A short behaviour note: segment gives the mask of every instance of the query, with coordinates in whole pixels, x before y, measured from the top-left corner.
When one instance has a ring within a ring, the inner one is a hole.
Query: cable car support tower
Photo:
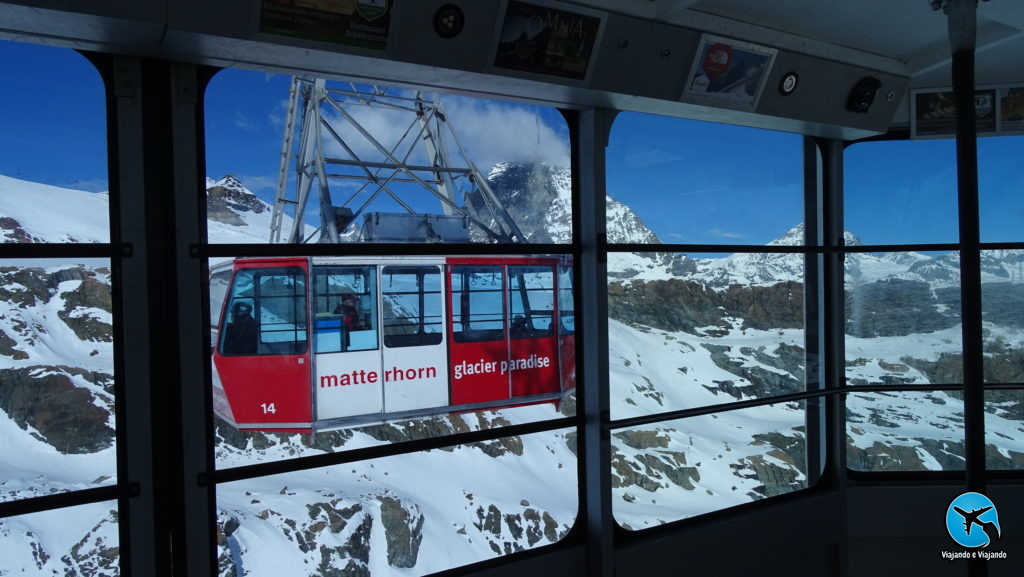
[[[421,91],[400,94],[373,86],[328,87],[325,80],[297,76],[292,78],[271,227],[271,243],[404,242],[468,242],[475,240],[503,243],[524,243],[528,241],[465,150],[439,98],[428,99]],[[318,195],[320,224],[311,235],[306,233],[307,208],[311,194]],[[387,145],[377,137],[400,129],[406,127],[398,140]],[[440,213],[424,212],[424,207],[435,206],[433,199],[440,203]],[[394,209],[388,212],[372,209],[385,202]],[[380,126],[376,135],[367,125]],[[291,224],[286,226],[285,214],[291,216]]]

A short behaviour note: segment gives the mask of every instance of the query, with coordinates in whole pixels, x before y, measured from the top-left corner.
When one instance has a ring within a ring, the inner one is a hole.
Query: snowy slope
[[[24,181],[0,175],[0,242],[69,242],[92,243],[108,242],[108,197],[106,193],[90,193]],[[51,207],[60,207],[60,211],[50,211]]]
[[[217,505],[221,576],[321,575],[330,570],[352,574],[416,576],[558,541],[573,525],[578,510],[575,431],[558,431],[221,485]],[[684,318],[686,328],[666,328],[624,317],[609,319],[611,402],[615,419],[734,401],[798,389],[803,384],[803,337],[798,303],[791,302],[802,281],[802,256],[782,254],[740,254],[714,259],[649,253],[610,256],[610,296],[650,310],[641,318],[668,321],[670,309],[710,308]],[[0,269],[0,400],[8,410],[0,410],[0,499],[13,499],[114,483],[112,349],[109,339],[109,271],[104,261],[32,268]],[[615,518],[627,528],[642,528],[800,489],[807,484],[803,407],[790,402],[613,432],[612,479]],[[949,371],[959,350],[960,328],[943,291],[955,285],[955,254],[852,254],[847,260],[847,284],[862,300],[852,300],[851,311],[877,309],[871,290],[910,282],[936,299],[911,320],[935,319],[927,333],[854,317],[846,341],[848,382],[928,383]],[[961,401],[945,393],[850,394],[847,400],[850,466],[915,469],[955,468],[963,448]],[[114,575],[108,559],[116,558],[117,528],[111,504],[102,504],[0,521],[0,570],[44,575]],[[221,425],[213,452],[220,468],[559,417],[574,410],[569,402],[376,425],[316,435],[243,434]],[[83,224],[105,222],[106,196],[0,178],[0,225],[6,241],[106,241]],[[208,182],[211,198],[210,242],[264,243],[269,235],[270,209],[231,175]],[[551,199],[534,218],[534,228],[558,242],[568,241],[569,173],[543,166],[497,165],[490,176],[515,201],[535,191]],[[987,427],[1001,438],[990,454],[1006,463],[1024,463],[1018,403],[994,402]],[[625,206],[609,199],[609,241],[658,245],[657,237]],[[1021,284],[1021,251],[993,251],[985,260],[985,283]],[[993,309],[986,318],[987,335],[1011,351],[1024,349],[1024,331]],[[80,439],[69,439],[43,417],[52,405],[82,418]],[[56,197],[75,213],[46,214],[25,198]],[[791,245],[803,242],[799,225],[772,244]],[[78,402],[39,406],[38,397]]]

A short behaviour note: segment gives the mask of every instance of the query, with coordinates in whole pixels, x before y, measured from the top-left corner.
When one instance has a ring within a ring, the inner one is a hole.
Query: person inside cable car
[[[514,315],[510,328],[510,334],[511,338],[524,338],[530,336],[530,329],[526,318],[522,315]]]
[[[346,295],[332,313],[341,315],[344,328],[349,331],[357,329],[358,321],[358,311],[356,305],[355,297],[351,295]]]
[[[225,329],[223,348],[225,354],[256,354],[258,347],[259,324],[251,315],[253,305],[244,301],[238,301],[233,304],[231,311],[231,318]]]

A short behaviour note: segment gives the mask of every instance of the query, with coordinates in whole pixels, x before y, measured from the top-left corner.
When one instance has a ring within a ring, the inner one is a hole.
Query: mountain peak
[[[246,188],[238,178],[231,173],[215,181],[207,177],[207,201],[208,219],[235,226],[247,226],[242,214],[261,214],[270,210],[270,206]]]
[[[805,243],[805,228],[804,223],[799,223],[788,231],[782,236],[767,243],[768,246],[803,246]],[[843,241],[845,246],[857,246],[862,244],[859,238],[849,231],[844,231],[843,236]]]

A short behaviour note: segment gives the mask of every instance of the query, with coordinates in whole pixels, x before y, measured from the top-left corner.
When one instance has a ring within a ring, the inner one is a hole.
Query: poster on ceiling
[[[911,101],[911,138],[939,138],[956,136],[956,109],[953,91],[948,89],[914,91]],[[980,89],[975,92],[974,108],[977,133],[994,133],[1001,130],[996,121],[999,117],[997,93],[996,89]]]
[[[1002,131],[1006,131],[1019,132],[1024,131],[1024,87],[1012,87],[1000,90],[1000,123]]]
[[[259,24],[260,32],[378,50],[386,50],[390,29],[391,0],[262,0],[260,7]]]
[[[684,99],[695,99],[700,102],[749,111],[755,110],[777,54],[776,49],[727,38],[703,34],[684,89]]]
[[[561,8],[554,4],[524,2],[517,0],[508,0],[495,51],[493,65],[500,68],[584,81],[589,70],[599,38],[603,19],[598,13],[575,8],[571,10]]]

